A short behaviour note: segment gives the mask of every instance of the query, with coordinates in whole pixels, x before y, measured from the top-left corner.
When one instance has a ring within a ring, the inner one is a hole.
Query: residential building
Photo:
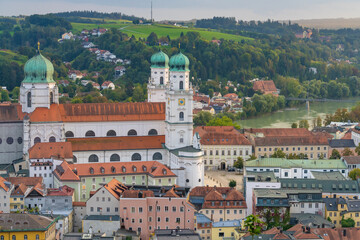
[[[195,231],[199,234],[201,239],[204,240],[210,240],[212,236],[211,231],[212,227],[212,223],[211,219],[204,215],[200,213],[195,213]]]
[[[341,220],[350,218],[354,220],[355,222],[355,227],[360,227],[360,200],[356,199],[333,198],[332,198],[326,198],[324,199],[325,205],[325,218],[330,218],[332,223],[338,228],[341,227]]]
[[[241,221],[239,220],[228,220],[230,221],[226,221],[214,222],[212,226],[212,235],[211,239],[214,240],[233,239],[238,239],[240,238],[235,238],[236,231],[240,229],[241,227]]]
[[[10,196],[10,212],[15,212],[20,211],[22,212],[25,208],[25,197],[28,193],[31,190],[25,184],[21,183],[22,184],[16,185],[15,184],[14,189],[12,192]]]
[[[309,226],[311,228],[333,228],[336,226],[331,222],[324,218],[325,214],[325,207],[324,208],[324,215],[313,214],[309,213],[291,213],[290,216],[290,224],[292,225],[301,224],[305,226]],[[325,206],[325,202],[324,205]]]
[[[279,189],[254,189],[253,198],[253,209],[252,211],[254,215],[258,215],[262,218],[264,218],[267,211],[273,212],[275,209],[281,214],[285,214],[290,212],[290,207],[289,198],[286,192]]]
[[[276,96],[280,95],[279,94],[279,90],[276,87],[273,81],[274,80],[258,80],[253,83],[253,87],[254,91],[256,91],[260,92],[264,94],[272,94]]]
[[[190,229],[158,229],[156,230],[155,230],[154,234],[151,238],[151,240],[172,240],[170,239],[179,240],[199,240],[201,239],[199,235],[197,233]]]
[[[120,227],[120,218],[118,214],[117,216],[111,215],[87,215],[83,218],[82,223],[82,232],[85,233],[103,233],[107,235],[105,236],[114,236],[116,232]]]
[[[195,127],[194,132],[199,134],[200,138],[200,142],[202,146],[204,153],[204,164],[206,170],[215,170],[219,169],[223,170],[231,166],[236,162],[238,157],[241,157],[245,160],[249,158],[252,153],[252,146],[249,140],[242,134],[232,126],[200,126],[196,128]]]
[[[189,197],[189,201],[195,206],[197,211],[211,219],[213,222],[241,219],[245,218],[247,215],[247,206],[243,194],[237,190],[233,188],[227,187],[196,187],[191,190]]]
[[[73,228],[74,232],[78,232],[81,228],[82,230],[82,221],[83,219],[86,215],[86,202],[73,202],[73,209],[74,213],[73,222]]]
[[[124,190],[127,190],[128,188],[116,179],[112,179],[111,181],[100,188],[87,200],[86,207],[86,213],[89,215],[119,215],[119,203],[120,197]]]
[[[10,213],[10,204],[11,194],[14,188],[14,185],[13,185],[0,176],[0,212],[6,213]]]
[[[74,198],[74,189],[65,185],[58,188],[47,188],[46,190],[46,194],[44,206],[41,208],[42,212],[53,212],[51,213],[56,214],[59,212],[73,210],[73,206],[72,205]]]
[[[48,240],[54,240],[56,231],[55,226],[56,219],[52,219],[39,215],[26,214],[16,213],[4,213],[0,215],[0,221],[1,225],[0,232],[0,239],[7,240],[25,239]]]
[[[25,203],[26,207],[30,209],[34,208],[38,208],[39,211],[43,211],[42,210],[45,205],[45,202],[46,190],[43,186],[43,185],[38,183],[38,184],[31,188],[29,190],[27,194],[25,194]]]
[[[281,188],[281,184],[278,178],[275,177],[274,172],[258,172],[246,171],[244,174],[243,183],[244,181],[244,194],[246,198],[247,211],[247,215],[249,215],[253,214],[253,193],[254,189],[261,189],[265,188],[270,189],[277,189]]]
[[[42,177],[46,188],[53,188],[54,184],[53,173],[54,169],[64,161],[73,162],[72,144],[68,142],[46,142],[44,143],[38,143],[29,149],[29,155],[28,153],[29,163],[29,173],[30,177]]]
[[[74,38],[74,34],[73,36],[72,32],[70,32],[62,34],[62,39],[65,40],[69,40]]]
[[[347,167],[348,167],[349,172],[353,169],[360,168],[360,156],[343,156],[342,159]]]
[[[282,189],[292,189],[296,190],[305,189],[321,189],[323,198],[340,198],[359,199],[360,194],[358,181],[348,180],[336,180],[338,179],[330,180],[306,179],[293,179],[285,178],[280,179]]]
[[[164,186],[175,185],[177,177],[171,170],[164,165],[156,161],[132,162],[119,162],[99,163],[77,164],[70,164],[65,161],[54,170],[54,183],[55,187],[59,187],[65,185],[75,189],[75,201],[87,201],[90,195],[90,192],[98,189],[115,178],[125,184],[132,185],[137,185],[152,186],[157,185]]]
[[[109,81],[106,81],[102,83],[101,88],[103,89],[107,89],[114,90],[115,88],[115,86],[113,82]]]
[[[277,195],[286,194],[287,196],[287,203],[289,204],[289,208],[290,214],[302,213],[306,213],[315,214],[323,216],[325,211],[324,204],[322,200],[322,193],[320,189],[292,189],[294,190],[286,189],[256,189],[254,192],[254,202],[256,205],[255,209],[258,211],[264,210],[264,208],[272,209],[270,208],[281,206],[284,201],[276,198]]]
[[[156,196],[154,191],[145,189],[143,190],[124,190],[120,199],[120,208],[121,226],[130,231],[137,231],[142,239],[149,239],[150,235],[157,229],[194,229],[194,217],[195,209],[192,204],[188,203],[186,196],[188,189],[184,192],[181,188],[173,187],[160,195],[156,194]]]
[[[304,159],[292,159],[270,158],[258,158],[258,159],[245,162],[245,170],[253,172],[274,172],[275,177],[282,178],[314,178],[312,172],[340,172],[344,177],[348,177],[348,169],[343,161],[339,159],[320,159],[316,160]]]
[[[254,152],[255,156],[260,157],[269,157],[278,149],[282,150],[286,155],[293,154],[300,155],[298,154],[303,154],[310,159],[327,158],[328,156],[329,147],[328,138],[322,134],[318,134],[310,132],[306,129],[298,128],[277,128],[271,129],[265,128],[263,129],[250,129],[245,131],[245,135],[249,138],[254,147]]]
[[[355,149],[356,147],[353,139],[333,139],[329,140],[329,149],[328,156],[331,156],[333,150],[336,149],[342,156],[343,154],[344,149],[348,149],[353,153],[351,154],[355,155]]]
[[[119,66],[115,67],[115,78],[118,78],[124,75],[126,71],[126,68],[123,66]]]

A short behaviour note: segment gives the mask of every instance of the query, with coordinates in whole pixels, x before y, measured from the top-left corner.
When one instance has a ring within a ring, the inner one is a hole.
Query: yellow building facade
[[[334,224],[336,228],[340,228],[341,226],[341,220],[350,218],[354,220],[355,224],[355,227],[360,227],[360,208],[358,207],[360,203],[360,200],[354,199],[355,200],[339,198],[335,199],[333,198],[331,199],[325,199],[325,217],[326,219],[330,219],[333,224]]]
[[[210,238],[213,240],[221,240],[225,238],[235,238],[235,236],[239,236],[241,226],[241,222],[238,220],[233,220],[231,221],[214,222],[211,230],[212,237]]]

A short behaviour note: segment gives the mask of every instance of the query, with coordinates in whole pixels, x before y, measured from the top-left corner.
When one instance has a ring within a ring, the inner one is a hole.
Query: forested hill
[[[159,49],[158,42],[162,43],[161,49],[170,56],[178,52],[180,43],[181,51],[189,57],[191,65],[191,78],[195,87],[201,92],[211,96],[213,92],[219,91],[223,94],[234,92],[241,96],[253,97],[254,93],[251,80],[255,78],[273,79],[283,96],[299,97],[340,98],[359,95],[360,83],[359,61],[360,31],[323,31],[319,33],[314,30],[310,39],[295,38],[298,26],[291,24],[266,23],[249,25],[257,34],[255,39],[245,38],[238,34],[251,34],[255,32],[230,29],[235,19],[223,19],[216,22],[218,30],[155,24],[154,25],[134,24],[130,21],[122,21],[111,19],[91,19],[102,23],[75,23],[52,14],[50,15],[37,15],[0,21],[0,30],[0,49],[8,49],[14,54],[6,59],[0,54],[0,85],[8,87],[10,91],[20,84],[22,76],[18,74],[24,63],[15,59],[24,56],[28,58],[34,55],[37,42],[41,43],[42,54],[51,59],[54,65],[56,74],[55,79],[68,79],[67,74],[70,69],[91,73],[99,73],[99,78],[90,78],[99,84],[107,80],[113,81],[122,89],[114,94],[104,94],[107,99],[115,101],[142,101],[146,95],[146,84],[149,78],[150,56]],[[88,41],[93,42],[97,48],[109,51],[119,58],[131,60],[131,64],[126,66],[126,74],[117,80],[114,79],[114,69],[118,64],[97,60],[96,55],[81,46],[82,40],[58,41],[65,32],[73,31],[77,35],[84,29],[108,28],[107,33],[98,36],[89,36]],[[71,89],[60,89],[71,97],[81,90],[76,86]],[[277,26],[272,33],[266,34],[264,29],[270,30],[271,26]],[[256,111],[249,109],[246,115],[256,114]],[[82,13],[74,13],[73,17],[80,17]],[[234,34],[225,34],[218,31],[229,31]],[[286,32],[286,34],[274,34],[277,32]],[[228,87],[228,80],[234,85]],[[276,109],[270,105],[267,109]],[[236,22],[235,27],[242,23]],[[170,38],[169,31],[173,33]]]
[[[64,18],[74,19],[74,17],[83,18],[88,18],[105,19],[109,19],[120,20],[120,19],[133,21],[135,20],[139,20],[146,21],[146,19],[141,17],[137,17],[132,15],[128,15],[118,12],[107,13],[94,11],[67,11],[69,12],[64,12],[54,13],[56,16]]]

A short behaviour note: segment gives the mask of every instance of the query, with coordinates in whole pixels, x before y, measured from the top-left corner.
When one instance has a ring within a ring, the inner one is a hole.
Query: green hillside
[[[8,62],[15,62],[19,64],[20,65],[24,64],[28,59],[27,57],[16,53],[10,50],[2,49],[0,49],[0,60],[2,60]]]
[[[151,32],[155,32],[158,37],[164,37],[168,36],[172,39],[176,39],[180,36],[182,32],[185,34],[190,31],[194,31],[199,32],[202,37],[207,40],[218,39],[232,40],[236,41],[247,40],[252,40],[252,38],[244,37],[244,36],[228,34],[215,31],[216,30],[209,30],[197,28],[189,28],[170,25],[159,24],[149,25],[135,25],[128,21],[122,20],[105,20],[104,24],[86,23],[72,23],[74,33],[79,33],[82,29],[105,28],[116,28],[130,36],[133,35],[137,38],[147,38]]]

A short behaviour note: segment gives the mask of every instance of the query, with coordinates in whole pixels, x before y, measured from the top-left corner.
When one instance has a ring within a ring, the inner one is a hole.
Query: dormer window
[[[147,167],[143,165],[142,167],[144,172],[148,171],[147,170]]]
[[[167,175],[167,173],[166,169],[163,169],[163,175]]]
[[[137,169],[134,165],[133,168],[133,172],[137,172]]]
[[[100,171],[103,175],[105,173],[105,169],[102,167],[101,166]]]
[[[116,168],[115,167],[111,167],[111,172],[114,173],[116,172]]]
[[[89,169],[90,173],[90,174],[94,174],[94,169],[92,168]]]
[[[126,169],[123,165],[122,169],[122,173],[123,171],[125,174],[126,170]]]

